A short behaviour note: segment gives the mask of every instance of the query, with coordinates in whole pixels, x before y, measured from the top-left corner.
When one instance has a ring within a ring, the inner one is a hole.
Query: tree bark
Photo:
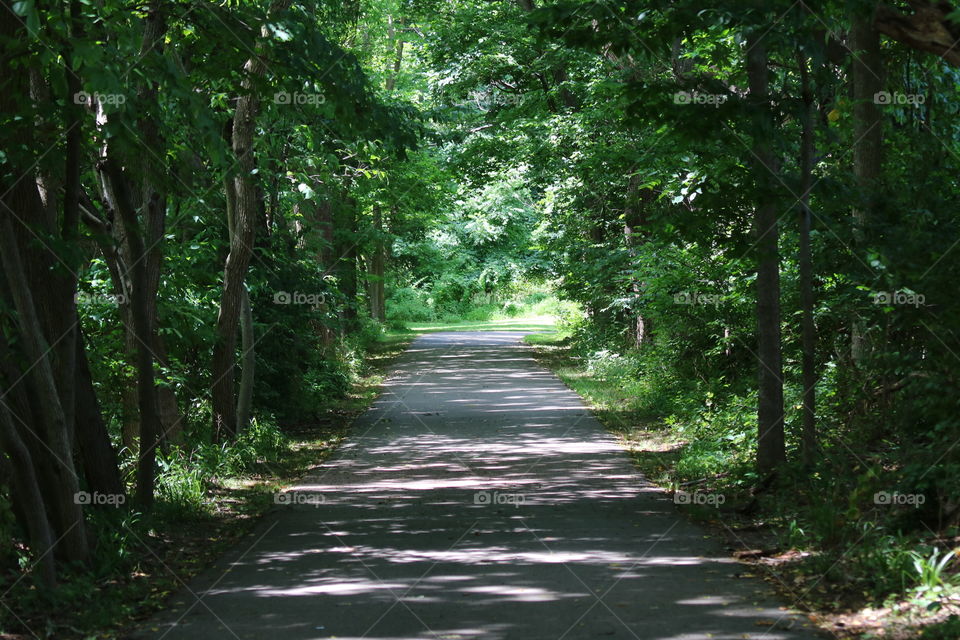
[[[935,54],[953,67],[960,67],[960,27],[948,17],[956,9],[947,2],[931,2],[927,0],[909,0],[908,4],[914,12],[910,14],[904,14],[894,8],[884,4],[879,4],[876,9],[873,25],[881,33],[917,50]]]
[[[383,238],[383,227],[382,212],[379,204],[374,204],[373,209],[373,222],[375,238],[373,250],[370,262],[369,287],[370,297],[371,317],[375,320],[382,322],[386,321],[385,310],[385,289],[384,285],[385,267],[385,244]]]
[[[853,100],[853,169],[855,181],[860,193],[861,204],[853,209],[853,220],[854,250],[864,251],[870,243],[868,228],[871,211],[875,208],[882,165],[882,138],[881,113],[874,97],[881,89],[882,63],[880,49],[879,34],[873,26],[872,16],[854,13],[851,17],[850,45],[853,52],[851,72]],[[866,325],[862,319],[855,317],[851,323],[851,358],[855,364],[861,364],[870,351],[866,333]]]
[[[328,197],[317,203],[312,210],[315,214],[315,222],[317,231],[316,260],[323,270],[323,275],[325,276],[336,271],[337,264],[334,256],[335,241],[333,205]],[[334,344],[336,335],[335,328],[324,322],[319,328],[322,343],[325,351],[329,351]]]
[[[628,253],[632,259],[636,258],[637,252],[636,247],[639,243],[639,237],[640,229],[647,223],[642,208],[646,202],[640,192],[640,176],[632,175],[629,180],[624,214],[624,231],[625,241]],[[637,347],[649,341],[651,336],[649,322],[637,309],[631,319],[632,329],[632,341]],[[630,286],[638,305],[642,289],[642,284],[635,276],[631,281]]]
[[[147,269],[146,247],[126,178],[114,162],[108,158],[101,163],[112,189],[113,205],[123,227],[132,262],[131,267],[130,308],[136,344],[137,397],[140,421],[136,497],[137,502],[145,508],[150,508],[153,503],[156,472],[156,452],[161,432],[155,381],[154,358],[151,346],[154,342],[151,333],[155,323],[151,317],[150,290]]]
[[[37,471],[28,448],[24,444],[5,402],[0,402],[0,443],[10,460],[12,472],[12,481],[16,501],[23,514],[24,523],[30,542],[30,546],[37,558],[36,564],[39,568],[40,583],[49,588],[55,587],[57,580],[57,574],[53,550],[54,544],[54,535],[44,509],[45,502],[37,480]],[[6,389],[0,388],[0,395],[6,395]]]
[[[106,425],[103,420],[82,338],[80,331],[76,345],[77,352],[76,365],[76,445],[88,490],[105,494],[122,495],[124,490],[119,470],[117,455],[110,440]]]
[[[815,387],[817,382],[816,365],[816,333],[814,309],[813,273],[811,245],[812,212],[810,208],[810,194],[814,156],[814,124],[815,110],[813,90],[810,84],[807,56],[799,52],[797,58],[800,71],[803,108],[801,114],[802,128],[800,150],[800,209],[799,232],[799,288],[801,313],[802,371],[802,417],[801,446],[803,459],[806,464],[814,463],[817,448]]]
[[[241,316],[240,314],[242,361],[241,376],[238,394],[237,409],[237,424],[239,430],[246,429],[250,424],[255,374],[255,346],[252,308],[248,291],[245,285],[241,291]]]
[[[41,438],[49,452],[49,459],[45,469],[53,476],[46,478],[44,498],[59,540],[56,544],[57,556],[68,562],[81,562],[87,559],[89,551],[82,510],[75,497],[79,490],[79,480],[75,470],[66,419],[57,389],[50,359],[50,346],[43,334],[30,286],[23,268],[16,235],[10,218],[13,212],[11,204],[15,206],[23,191],[32,189],[38,205],[36,186],[23,177],[8,193],[11,197],[0,204],[0,257],[12,300],[17,313],[18,327],[24,353],[32,365],[25,375],[36,403],[36,414],[42,426],[36,435]]]
[[[136,458],[139,454],[139,446],[140,420],[138,404],[138,382],[136,373],[137,359],[137,344],[131,307],[131,298],[129,292],[118,311],[124,319],[124,357],[127,367],[134,372],[129,382],[121,392],[121,441],[126,452],[125,456]]]
[[[404,46],[404,42],[402,38],[397,38],[392,16],[388,16],[388,38],[392,44],[396,40],[395,49],[395,55],[393,63],[392,72],[388,74],[385,83],[386,92],[392,92],[395,87],[397,78],[401,69],[403,52]]]
[[[757,466],[762,475],[772,476],[785,459],[784,422],[780,315],[779,247],[779,235],[777,223],[778,203],[768,186],[779,170],[773,149],[772,137],[776,126],[770,110],[768,91],[768,57],[761,31],[752,31],[747,40],[747,68],[751,100],[758,115],[753,130],[754,180],[759,199],[756,205],[755,220],[756,247],[758,252],[756,281],[759,371],[758,402],[758,439]]]
[[[245,77],[232,122],[231,145],[237,160],[237,171],[232,180],[234,204],[233,225],[229,240],[230,250],[225,262],[223,288],[215,332],[215,340],[211,368],[213,383],[212,392],[213,428],[216,439],[232,438],[238,430],[236,407],[234,371],[235,367],[237,332],[246,274],[252,255],[255,237],[255,226],[260,209],[257,197],[257,189],[252,176],[256,165],[253,149],[254,130],[260,106],[260,96],[253,88],[254,79],[264,75],[266,68],[260,57],[263,46],[262,41],[270,36],[269,30],[265,24],[260,31],[261,41],[257,43],[255,53],[244,65]],[[289,0],[275,0],[270,9],[271,17],[289,7]]]
[[[160,246],[165,228],[166,198],[154,187],[156,174],[165,171],[167,167],[156,167],[150,162],[146,151],[134,156],[129,150],[107,144],[102,151],[103,156],[98,166],[105,200],[114,212],[114,227],[127,268],[123,273],[125,292],[126,352],[132,351],[135,364],[137,408],[139,412],[136,501],[147,510],[153,505],[156,472],[156,451],[162,435],[156,379],[157,313],[156,301],[162,258]],[[165,145],[161,135],[156,113],[158,88],[155,82],[145,82],[138,85],[137,94],[145,107],[138,121],[141,143],[151,149],[151,154],[163,157]],[[167,26],[161,3],[155,0],[148,5],[140,48],[141,58],[163,55],[163,41]],[[125,440],[131,441],[130,396],[125,401]],[[144,211],[142,224],[140,213]]]
[[[335,266],[334,270],[340,290],[348,302],[340,312],[342,322],[341,331],[348,331],[355,327],[357,322],[357,299],[358,287],[356,242],[357,228],[356,201],[347,192],[341,204],[334,209],[334,254]]]

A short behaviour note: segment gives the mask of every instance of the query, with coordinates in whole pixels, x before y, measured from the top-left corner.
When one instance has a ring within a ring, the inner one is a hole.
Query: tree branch
[[[947,17],[955,10],[948,2],[931,3],[909,0],[914,13],[904,14],[894,8],[884,4],[877,5],[874,21],[874,26],[879,32],[912,48],[935,54],[953,67],[960,67],[960,27]]]

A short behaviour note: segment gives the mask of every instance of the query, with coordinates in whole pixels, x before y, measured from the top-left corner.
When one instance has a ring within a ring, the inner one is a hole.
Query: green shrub
[[[428,291],[420,288],[408,287],[401,287],[390,291],[386,301],[386,314],[388,322],[429,322],[436,319],[433,300],[430,296]]]
[[[191,457],[176,449],[167,456],[158,456],[158,472],[156,480],[156,492],[158,507],[173,518],[197,516],[207,513],[210,505],[207,500],[206,481],[209,471]]]
[[[501,311],[506,317],[513,318],[519,316],[524,309],[524,306],[520,303],[513,301],[507,301],[501,306]]]
[[[493,317],[497,309],[495,305],[489,304],[472,307],[463,317],[463,320],[470,322],[488,321]]]
[[[551,316],[556,317],[561,321],[567,321],[571,322],[578,318],[582,318],[582,311],[578,303],[567,300],[562,300],[553,295],[543,298],[532,303],[530,308],[532,315],[541,316]]]
[[[288,451],[288,440],[276,426],[271,423],[254,419],[248,428],[239,434],[235,440],[220,450],[220,457],[216,466],[216,472],[225,475],[240,475],[258,470],[261,465],[275,463]]]

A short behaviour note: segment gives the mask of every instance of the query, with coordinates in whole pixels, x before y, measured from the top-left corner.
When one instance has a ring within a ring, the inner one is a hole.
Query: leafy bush
[[[206,468],[190,457],[177,449],[167,456],[158,456],[158,472],[156,482],[156,492],[159,508],[173,517],[183,517],[198,516],[208,512],[209,504],[207,500],[206,481],[209,476]]]
[[[463,320],[468,321],[486,321],[491,319],[497,311],[497,309],[494,305],[488,304],[473,307],[463,315]]]
[[[501,306],[500,312],[506,316],[512,318],[521,314],[523,310],[523,304],[513,301],[507,301]]]
[[[552,316],[558,318],[561,322],[568,321],[572,321],[576,318],[582,317],[582,310],[578,303],[568,300],[562,300],[554,295],[550,295],[530,302],[530,308],[532,315],[541,316]]]
[[[215,467],[216,472],[225,475],[240,475],[258,470],[262,464],[277,463],[287,451],[289,445],[288,440],[276,426],[268,422],[254,419],[248,428],[239,434],[236,439],[221,449],[219,458]]]
[[[433,307],[433,300],[425,289],[408,286],[395,289],[389,292],[386,303],[386,315],[389,322],[427,322],[432,321],[437,317]]]

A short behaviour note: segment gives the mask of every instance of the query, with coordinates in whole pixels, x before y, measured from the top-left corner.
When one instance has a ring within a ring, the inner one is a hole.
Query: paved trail
[[[291,504],[282,506],[226,558],[173,599],[170,609],[144,626],[136,638],[413,639],[486,639],[549,640],[611,638],[648,640],[805,639],[816,637],[802,619],[786,613],[761,580],[734,577],[745,569],[728,559],[719,544],[679,516],[670,499],[646,484],[613,438],[588,413],[578,397],[533,360],[517,332],[435,333],[418,338],[399,362],[380,399],[354,426],[351,437],[328,463],[288,494]]]

